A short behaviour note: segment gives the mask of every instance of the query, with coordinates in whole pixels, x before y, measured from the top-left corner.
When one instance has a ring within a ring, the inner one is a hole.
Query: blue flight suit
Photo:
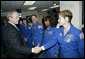
[[[71,23],[71,26],[68,32],[64,35],[64,31],[63,27],[59,29],[61,30],[60,31],[59,35],[58,40],[60,47],[60,57],[63,58],[83,58],[84,56],[84,39],[81,39],[79,35],[82,33],[79,29],[75,28]]]
[[[28,40],[25,42],[27,47],[32,47],[32,39],[31,26],[29,25],[24,26],[23,23],[20,27],[20,32],[22,34],[20,35],[24,37]]]
[[[55,35],[59,38],[57,40],[53,39],[55,40],[52,40],[49,42],[43,45],[45,49],[45,50],[51,47],[57,43],[59,44],[60,54],[60,58],[84,58],[84,38],[82,38],[81,39],[80,34],[83,32],[81,31],[80,30],[76,28],[71,24],[70,30],[68,31],[66,35],[64,35],[64,31],[63,27],[58,29],[58,30],[57,34],[59,35]],[[50,45],[49,46],[49,44],[50,44]]]
[[[42,25],[38,23],[34,24],[32,26],[32,35],[33,45],[36,46],[41,44],[43,31]]]
[[[22,24],[18,24],[18,27],[20,36],[22,36],[23,33]]]
[[[44,35],[43,34],[42,45],[45,44],[48,42],[52,40],[57,40],[57,30],[56,27],[48,27],[47,29],[44,30]],[[58,46],[58,43],[57,43],[51,47],[49,49],[45,50],[45,53],[44,53],[46,56],[45,58],[55,58],[56,56],[58,56],[58,53],[59,53],[59,49],[58,50],[59,46]],[[51,43],[48,44],[51,45]],[[45,53],[46,53],[46,54]],[[42,57],[43,58],[43,57]]]

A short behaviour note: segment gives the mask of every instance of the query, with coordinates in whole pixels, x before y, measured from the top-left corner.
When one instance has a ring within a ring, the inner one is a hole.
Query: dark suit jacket
[[[1,35],[2,35],[2,42],[3,48],[7,56],[10,58],[10,57],[15,58],[21,58],[25,57],[29,54],[30,56],[31,52],[31,48],[28,48],[22,45],[18,31],[12,24],[8,23],[4,30],[3,31]]]

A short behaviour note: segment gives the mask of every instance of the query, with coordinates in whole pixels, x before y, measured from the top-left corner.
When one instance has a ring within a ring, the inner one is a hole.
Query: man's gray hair
[[[18,12],[14,10],[14,11],[7,12],[7,16],[8,20],[10,16],[11,17],[13,13],[14,12]]]

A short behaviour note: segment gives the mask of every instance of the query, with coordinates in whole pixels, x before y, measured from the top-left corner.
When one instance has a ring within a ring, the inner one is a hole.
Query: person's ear
[[[11,17],[8,18],[11,19]]]
[[[11,20],[12,18],[10,15],[9,19]]]

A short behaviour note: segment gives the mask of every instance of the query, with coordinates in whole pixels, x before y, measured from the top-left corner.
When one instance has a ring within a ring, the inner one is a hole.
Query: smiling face
[[[18,24],[19,19],[19,15],[18,12],[13,12],[9,18],[12,23],[17,24]]]
[[[24,23],[22,24],[27,24],[27,22],[24,18],[22,22]]]
[[[60,25],[64,25],[68,22],[71,23],[71,20],[73,16],[71,11],[69,10],[63,10],[59,12],[59,20],[58,21]]]
[[[36,16],[32,16],[32,22],[35,23],[37,22],[37,20]]]
[[[68,17],[64,17],[61,15],[59,15],[59,21],[58,19],[59,25],[60,25],[64,26],[68,21],[69,23],[69,21]]]
[[[45,20],[45,26],[50,26],[50,24],[49,20]]]

